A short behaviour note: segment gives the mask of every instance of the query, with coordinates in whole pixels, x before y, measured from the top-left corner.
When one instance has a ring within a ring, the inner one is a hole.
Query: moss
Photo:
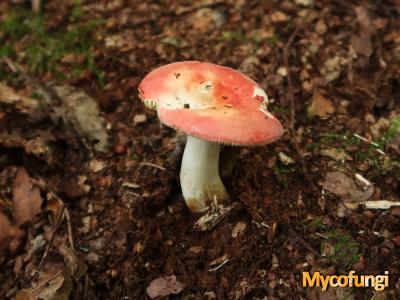
[[[321,245],[322,252],[327,252],[323,250],[328,248],[328,257],[333,261],[341,266],[344,266],[346,270],[351,269],[352,265],[358,261],[359,261],[361,255],[361,248],[359,243],[349,235],[342,232],[338,230],[334,229],[326,233],[327,238]]]
[[[105,22],[100,20],[81,21],[81,9],[79,1],[75,1],[70,17],[70,24],[67,28],[61,27],[54,31],[47,30],[43,16],[35,14],[28,10],[16,9],[12,11],[0,26],[0,30],[2,34],[0,50],[0,56],[16,57],[20,63],[26,63],[29,67],[31,73],[37,75],[42,75],[47,72],[51,72],[57,79],[70,79],[79,78],[87,69],[93,74],[101,85],[105,85],[104,78],[104,74],[94,62],[93,47],[94,40],[93,35],[95,28]],[[72,62],[67,67],[62,65],[61,60],[68,54],[78,55],[83,58],[78,62]],[[19,52],[25,53],[18,58],[15,49],[18,42]]]

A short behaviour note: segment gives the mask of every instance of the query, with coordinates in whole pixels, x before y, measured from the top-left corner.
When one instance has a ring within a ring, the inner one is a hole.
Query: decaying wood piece
[[[239,210],[241,206],[239,203],[228,203],[230,204],[225,203],[219,204],[215,202],[211,206],[209,210],[202,216],[198,219],[194,225],[194,229],[200,231],[207,231],[212,229],[216,226],[226,217],[234,212]]]

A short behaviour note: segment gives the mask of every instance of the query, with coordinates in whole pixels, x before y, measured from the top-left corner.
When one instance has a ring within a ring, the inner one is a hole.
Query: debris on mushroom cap
[[[149,73],[139,85],[139,95],[146,106],[157,110],[160,120],[167,125],[184,132],[189,135],[206,140],[235,145],[252,145],[269,143],[279,138],[283,134],[282,124],[266,109],[268,102],[267,95],[260,86],[248,77],[233,69],[205,62],[187,61],[169,64],[158,68]]]

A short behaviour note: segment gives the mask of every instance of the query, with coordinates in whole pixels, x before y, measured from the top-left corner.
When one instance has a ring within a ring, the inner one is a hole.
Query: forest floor
[[[2,0],[0,7],[0,299],[148,299],[150,295],[167,295],[171,299],[367,299],[400,299],[400,89],[400,4],[399,0],[361,1],[314,1],[310,0],[260,1],[229,0],[191,1],[187,0],[143,1],[131,0],[69,1],[59,0],[47,1],[42,14],[35,14],[29,7]],[[285,131],[281,139],[264,147],[242,147],[232,172],[222,178],[232,199],[239,205],[210,230],[200,231],[193,226],[198,218],[186,209],[179,185],[179,166],[171,160],[172,153],[180,153],[176,132],[160,123],[155,112],[145,108],[138,97],[137,87],[141,79],[155,67],[181,60],[208,61],[237,69],[259,82],[271,99],[269,109],[283,124]],[[326,274],[347,274],[351,269],[361,274],[379,275],[389,271],[389,287],[380,292],[370,288],[332,288],[302,287],[302,272],[308,271]],[[164,281],[167,286],[157,288],[155,283]]]

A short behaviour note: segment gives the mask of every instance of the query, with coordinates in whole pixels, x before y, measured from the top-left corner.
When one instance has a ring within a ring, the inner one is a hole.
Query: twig
[[[45,181],[41,179],[39,180],[32,179],[33,183],[37,186],[46,191],[50,196],[55,198],[62,206],[62,210],[59,215],[64,214],[65,217],[67,221],[68,239],[69,239],[70,247],[74,252],[75,250],[74,245],[73,234],[70,215],[69,211],[66,206],[63,200],[54,192],[50,190]],[[61,224],[61,220],[59,220],[59,216],[58,215],[55,225],[56,223],[55,228],[57,228],[57,225],[59,221]],[[53,235],[56,234],[54,230]]]
[[[147,166],[159,169],[163,171],[167,171],[165,170],[167,169],[159,165],[149,162],[140,162],[139,165],[143,166]]]
[[[328,237],[324,235],[317,232],[315,232],[315,234],[325,239],[329,238]]]
[[[180,164],[186,143],[186,135],[181,133],[177,133],[175,139],[175,144],[174,148],[169,155],[167,159],[167,165],[169,169],[175,173],[179,169],[180,165]]]
[[[292,79],[289,64],[289,51],[294,40],[297,36],[299,32],[304,26],[304,21],[297,25],[283,49],[283,59],[285,67],[287,71],[288,89],[288,96],[290,101],[291,107],[291,115],[290,126],[293,142],[295,148],[302,167],[304,172],[305,165],[302,154],[296,136],[295,124],[296,116],[296,111],[294,95],[294,91]],[[304,18],[305,20],[308,14],[308,12]]]
[[[209,269],[209,272],[216,271],[226,264],[229,260],[230,259],[226,259],[226,260],[221,263],[221,264],[216,267]]]
[[[321,256],[312,246],[301,237],[292,229],[290,227],[289,232],[289,234],[295,239],[303,246],[313,254],[317,257],[320,258]]]
[[[88,274],[86,274],[85,277],[84,284],[83,295],[83,299],[88,299],[87,294],[88,294],[89,278]]]
[[[42,258],[39,264],[39,270],[42,270],[43,268],[49,252],[53,243],[55,235],[61,223],[62,218],[64,214],[65,206],[63,206],[62,209],[57,217],[57,218],[51,237],[46,246],[46,248]]]
[[[39,13],[41,11],[42,5],[41,0],[31,0],[32,9],[35,13]]]
[[[101,43],[97,43],[98,48],[105,57],[116,61],[125,66],[131,69],[136,70],[137,68],[132,64],[127,61],[124,60],[118,57],[107,53],[100,44]]]
[[[294,95],[293,81],[292,80],[289,63],[289,51],[294,40],[297,36],[300,31],[304,26],[304,23],[310,13],[311,9],[309,9],[306,14],[290,36],[288,41],[283,49],[283,57],[284,65],[287,71],[288,89],[288,94],[290,102],[291,107],[291,111],[290,128],[295,149],[301,166],[301,170],[306,180],[315,191],[319,190],[315,185],[306,172],[306,165],[304,161],[302,153],[296,137],[296,131],[295,127],[296,119],[296,105]]]
[[[382,211],[379,215],[375,220],[371,229],[373,231],[375,231],[377,226],[379,222],[379,220],[380,222],[382,218],[385,217],[388,211]]]
[[[52,87],[44,85],[35,78],[29,75],[20,65],[13,61],[9,58],[4,56],[2,59],[14,73],[18,73],[31,85],[43,96],[43,99],[39,99],[40,104],[42,104],[45,110],[51,119],[56,125],[60,118],[64,123],[68,123],[61,114],[59,107],[63,105],[63,101]],[[93,154],[89,146],[76,130],[72,127],[67,127],[66,130],[67,132],[71,131],[71,132],[81,143],[89,152],[91,158]]]
[[[196,4],[189,7],[178,10],[175,12],[173,13],[177,16],[180,16],[185,15],[204,8],[210,8],[214,7],[225,4],[224,5],[229,4],[225,2],[227,1],[217,1],[209,3],[202,4],[200,0],[198,3],[194,2]]]
[[[74,251],[75,251],[73,237],[72,228],[71,223],[69,210],[64,206],[65,208],[65,215],[67,222],[68,238],[69,238],[70,248]]]
[[[379,144],[376,143],[367,139],[368,138],[365,138],[355,133],[354,132],[353,136],[373,146],[374,146],[376,151],[382,155],[386,155],[386,153],[379,148]]]
[[[49,282],[56,278],[63,273],[63,270],[58,271],[57,273],[50,277],[45,280],[39,284],[34,288],[33,289],[34,291],[39,289],[45,285]]]
[[[25,80],[36,88],[36,89],[43,97],[45,101],[46,102],[41,104],[44,104],[52,110],[54,111],[54,106],[59,106],[62,102],[62,101],[58,96],[55,91],[48,87],[46,87],[40,83],[37,79],[30,76],[20,65],[15,62],[14,62],[9,58],[5,56],[1,58],[3,59],[3,60],[14,73],[20,73]]]

